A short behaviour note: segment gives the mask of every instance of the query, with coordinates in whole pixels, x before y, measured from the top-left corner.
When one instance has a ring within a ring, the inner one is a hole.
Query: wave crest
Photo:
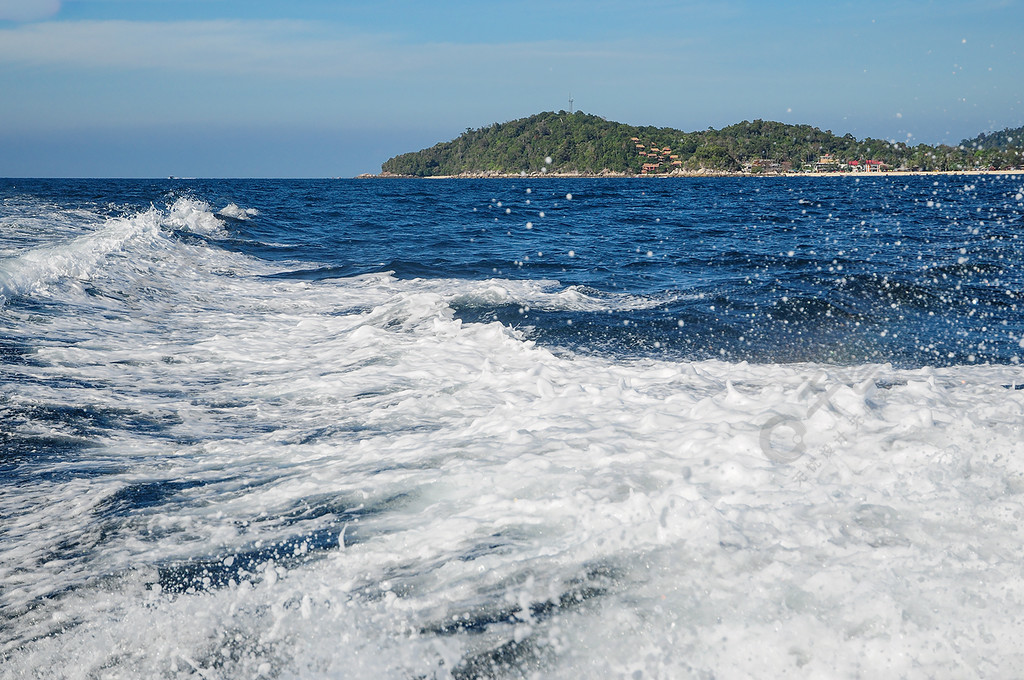
[[[53,233],[65,240],[40,244],[12,256],[0,259],[0,305],[13,297],[40,293],[53,283],[66,280],[89,281],[108,264],[112,257],[123,256],[133,264],[153,259],[154,252],[171,247],[166,232],[184,231],[215,239],[224,234],[224,225],[207,203],[190,198],[180,197],[164,209],[153,206],[131,215],[105,218],[93,213],[80,211],[19,218],[31,224],[39,223],[47,225],[54,220],[78,222],[74,225],[62,224],[62,228]]]

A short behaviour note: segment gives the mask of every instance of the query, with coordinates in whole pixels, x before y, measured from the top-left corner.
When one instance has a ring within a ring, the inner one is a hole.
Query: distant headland
[[[566,176],[580,177],[816,175],[937,172],[1024,172],[1024,127],[978,136],[955,145],[916,145],[870,138],[859,140],[848,134],[840,136],[809,125],[794,125],[762,120],[746,121],[719,129],[685,132],[677,129],[627,125],[582,112],[558,111],[467,130],[457,138],[420,151],[398,155],[382,163],[382,173],[363,177],[475,177]]]

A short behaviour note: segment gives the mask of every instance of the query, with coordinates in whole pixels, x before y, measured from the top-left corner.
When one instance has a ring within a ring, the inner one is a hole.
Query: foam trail
[[[99,230],[77,237],[66,243],[40,247],[0,261],[0,297],[9,298],[14,295],[23,295],[61,278],[88,279],[104,259],[110,254],[124,249],[129,240],[155,234],[159,227],[157,212],[153,210],[130,219],[113,219]]]
[[[88,281],[108,263],[111,257],[140,257],[147,261],[171,247],[166,238],[167,233],[176,230],[217,237],[223,234],[223,223],[212,214],[207,204],[189,198],[178,198],[165,210],[154,208],[125,217],[112,218],[99,222],[84,234],[71,236],[67,241],[45,244],[0,260],[0,298],[7,299],[15,295],[29,295],[45,291],[48,285],[60,280]],[[89,214],[79,221],[90,226]],[[53,221],[51,216],[43,225],[48,225]]]
[[[27,360],[6,365],[2,418],[9,448],[0,510],[0,677],[23,677],[44,668],[55,676],[156,677],[581,677],[833,676],[838,669],[863,677],[997,675],[1024,662],[1017,649],[1024,458],[1019,432],[1024,410],[1023,374],[1016,366],[962,366],[900,370],[888,365],[758,364],[570,355],[540,346],[505,324],[464,322],[454,307],[482,303],[597,309],[644,303],[543,282],[402,280],[385,273],[310,282],[269,277],[282,267],[218,249],[215,242],[176,235],[212,218],[209,208],[183,207],[109,222],[100,241],[74,244],[75,253],[102,252],[85,270],[43,267],[25,275],[23,294],[55,308],[45,319],[15,300],[1,311],[12,342],[32,349]]]

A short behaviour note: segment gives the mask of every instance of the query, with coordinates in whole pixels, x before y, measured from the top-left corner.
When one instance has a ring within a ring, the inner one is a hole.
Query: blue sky
[[[570,92],[578,109],[623,122],[696,130],[757,118],[815,125],[839,133],[932,143],[957,142],[978,132],[1024,125],[1024,0],[761,2],[733,0],[524,0],[520,2],[378,0],[374,2],[233,0],[0,0],[0,176],[87,176],[324,177],[376,172],[387,157],[450,139],[467,129],[549,110],[567,109]]]

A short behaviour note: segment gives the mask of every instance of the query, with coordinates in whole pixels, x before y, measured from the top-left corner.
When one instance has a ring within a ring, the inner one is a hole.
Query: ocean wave
[[[175,200],[162,217],[162,224],[168,228],[179,229],[207,236],[215,236],[224,234],[224,223],[212,211],[212,207],[206,202],[191,198],[181,197]]]
[[[655,676],[729,665],[712,651],[722,638],[774,640],[778,620],[793,628],[784,644],[873,645],[869,628],[880,617],[904,628],[903,649],[928,654],[923,663],[937,673],[960,661],[947,641],[956,638],[990,654],[1013,630],[1012,617],[987,618],[986,634],[956,627],[963,608],[945,592],[969,587],[991,612],[1010,613],[1014,601],[977,581],[979,549],[993,583],[1007,583],[1023,558],[1019,546],[992,535],[971,542],[958,507],[993,525],[1006,522],[1023,487],[1015,424],[1024,413],[1024,392],[1006,388],[1023,378],[1009,366],[903,370],[884,365],[756,364],[558,356],[500,324],[464,323],[453,315],[448,296],[478,294],[496,282],[409,281],[373,274],[313,283],[252,277],[183,279],[160,300],[174,311],[126,318],[102,309],[52,321],[54,328],[83,342],[38,350],[35,388],[17,387],[19,436],[77,437],[102,448],[63,448],[65,477],[38,478],[30,460],[19,473],[19,489],[1,499],[4,581],[0,615],[19,624],[0,633],[0,650],[13,673],[71,658],[87,669],[112,664],[120,675],[214,667],[233,676],[279,667],[320,678],[343,672],[339,649],[357,660],[355,675],[408,676],[454,668],[467,675],[493,662],[589,678],[587,655],[557,642],[563,634],[610,652],[609,663],[624,672],[656,627],[685,658],[659,656],[647,666]],[[946,554],[942,576],[917,586],[898,576],[937,554]],[[106,640],[127,639],[146,653],[112,658]],[[45,382],[71,367],[84,384],[49,388]],[[791,659],[787,647],[768,665],[781,673]],[[47,407],[66,399],[86,405],[72,413]],[[834,650],[809,657],[815,669],[834,657]]]
[[[71,208],[30,196],[14,196],[3,200],[0,204],[0,259],[11,258],[34,248],[66,241],[101,227],[105,218],[97,212],[83,209]]]
[[[478,677],[538,674],[549,677],[827,676],[852,669],[866,676],[945,676],[1016,667],[1023,549],[1017,522],[1024,509],[1023,368],[1012,365],[902,367],[880,362],[757,362],[669,359],[626,351],[595,354],[561,352],[508,323],[467,320],[464,309],[526,306],[623,325],[617,311],[656,310],[665,303],[658,295],[611,294],[554,280],[403,278],[387,272],[342,277],[343,266],[307,278],[274,276],[283,270],[310,271],[310,262],[267,262],[228,249],[208,205],[187,200],[107,220],[3,260],[0,269],[16,298],[5,307],[3,391],[0,395],[0,676],[58,675],[272,677]],[[869,316],[873,299],[911,309],[921,294],[890,298],[879,280],[853,279],[814,314]],[[805,313],[816,297],[794,295],[777,309],[790,321]],[[722,327],[708,323],[704,337],[713,352]],[[698,306],[717,316],[722,300],[706,298]],[[664,318],[672,333],[691,333],[690,325]]]
[[[259,210],[254,208],[241,208],[234,203],[230,203],[217,212],[218,215],[242,221],[248,220],[255,216],[259,215]]]
[[[30,295],[45,291],[48,285],[61,281],[87,282],[95,278],[104,267],[120,265],[129,269],[152,268],[157,257],[170,257],[171,261],[184,261],[183,254],[174,252],[167,235],[171,233],[194,233],[207,238],[215,238],[224,234],[224,223],[212,213],[209,204],[189,198],[178,198],[163,210],[153,207],[121,217],[104,217],[98,213],[82,210],[55,212],[36,209],[41,215],[32,216],[8,217],[3,225],[5,238],[24,243],[21,234],[36,230],[47,235],[29,249],[21,248],[0,260],[0,302],[19,295]]]
[[[130,219],[111,219],[96,231],[75,237],[64,243],[42,246],[0,261],[0,299],[8,299],[15,295],[26,295],[53,281],[70,278],[87,281],[108,255],[123,250],[130,240],[156,234],[159,228],[159,220],[155,209]]]
[[[510,305],[526,306],[545,311],[567,311],[582,312],[623,311],[651,309],[666,303],[669,299],[657,299],[622,293],[610,293],[583,286],[574,285],[566,286],[555,280],[528,280],[494,279],[475,281],[444,279],[418,280],[416,285],[422,289],[437,290],[452,305],[460,308],[491,307]]]

